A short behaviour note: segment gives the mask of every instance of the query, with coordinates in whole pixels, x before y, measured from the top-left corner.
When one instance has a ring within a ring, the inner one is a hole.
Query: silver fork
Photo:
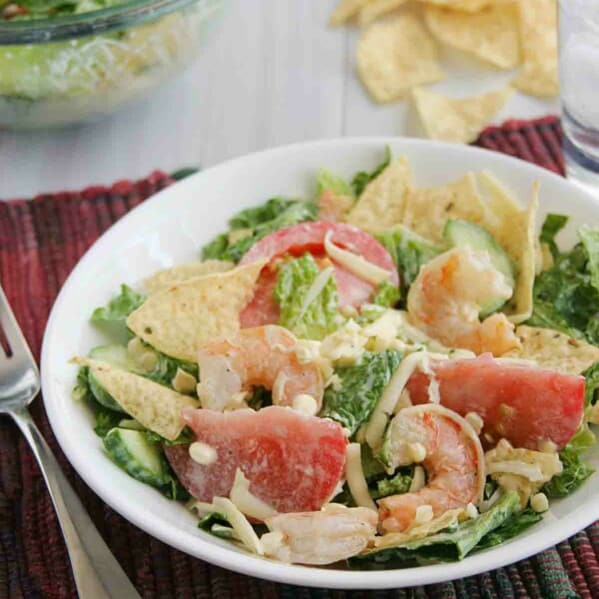
[[[139,599],[139,595],[101,537],[82,504],[61,470],[59,465],[39,430],[33,421],[27,408],[40,390],[39,372],[30,350],[14,316],[3,291],[0,286],[0,341],[3,330],[5,343],[0,343],[0,413],[11,415],[28,442],[42,472],[55,508],[66,543],[79,596],[83,599]]]

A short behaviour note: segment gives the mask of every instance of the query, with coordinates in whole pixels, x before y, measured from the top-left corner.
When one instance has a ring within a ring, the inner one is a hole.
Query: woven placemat
[[[541,555],[488,573],[454,582],[386,592],[350,592],[310,589],[277,584],[239,575],[208,564],[173,549],[137,529],[100,501],[77,476],[60,451],[49,427],[41,400],[31,406],[34,417],[103,536],[143,597],[220,599],[233,598],[353,598],[364,597],[391,598],[541,598],[554,599],[599,597],[599,522]],[[22,200],[0,203],[0,279],[33,351],[38,359],[46,320],[56,294],[81,255],[102,232],[134,206],[172,182],[172,178],[159,171],[140,182],[121,181],[109,188],[93,187],[80,192],[42,195],[28,201]],[[38,469],[24,441],[11,422],[3,418],[0,422],[0,598],[76,597],[67,555],[51,502]],[[500,128],[489,128],[480,136],[479,145],[521,157],[558,172],[564,172],[560,151],[560,131],[557,119],[551,118],[532,122],[510,122]]]

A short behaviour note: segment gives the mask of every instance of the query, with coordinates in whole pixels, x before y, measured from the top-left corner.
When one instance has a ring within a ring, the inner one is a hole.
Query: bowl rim
[[[122,501],[107,488],[96,484],[92,471],[63,432],[62,417],[50,396],[56,393],[53,387],[50,369],[52,346],[58,333],[53,330],[64,300],[78,273],[104,251],[114,233],[126,227],[131,215],[151,210],[153,205],[167,202],[174,188],[193,188],[193,180],[217,171],[225,171],[236,164],[250,164],[256,160],[266,160],[274,154],[315,146],[343,144],[375,144],[379,147],[400,143],[407,152],[411,147],[436,145],[448,152],[456,151],[456,144],[411,138],[384,136],[367,136],[313,140],[285,145],[243,155],[214,165],[166,188],[132,210],[100,236],[81,258],[65,281],[53,305],[44,334],[41,356],[41,373],[45,407],[51,426],[61,448],[79,475],[100,498],[129,521],[154,537],[179,550],[234,572],[282,583],[333,589],[389,589],[444,582],[489,571],[529,557],[553,546],[599,519],[599,502],[574,510],[559,521],[560,526],[552,526],[531,536],[517,537],[507,543],[470,555],[463,561],[397,569],[368,571],[364,570],[343,570],[290,564],[264,559],[230,547],[211,543],[189,531],[174,530],[164,521],[153,521],[150,525],[140,510],[129,501]],[[558,186],[577,190],[577,194],[596,205],[599,215],[599,202],[592,194],[552,172],[516,158],[483,148],[459,145],[458,150],[467,154],[484,154],[530,172],[532,176],[536,174]]]
[[[118,30],[156,19],[191,5],[197,5],[198,9],[209,12],[218,8],[223,0],[129,0],[120,4],[99,10],[72,15],[49,18],[18,21],[8,21],[0,18],[0,47],[5,46],[41,44],[74,39]]]

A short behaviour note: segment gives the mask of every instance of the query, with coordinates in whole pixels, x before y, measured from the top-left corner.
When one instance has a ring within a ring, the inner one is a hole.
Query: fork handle
[[[141,599],[136,590],[98,532],[84,507],[63,473],[57,461],[26,408],[18,408],[10,414],[28,442],[43,474],[61,526],[70,558],[78,592],[81,599]]]

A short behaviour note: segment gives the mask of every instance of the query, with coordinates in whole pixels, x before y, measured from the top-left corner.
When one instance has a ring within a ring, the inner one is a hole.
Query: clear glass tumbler
[[[599,186],[599,0],[559,0],[559,55],[560,83],[564,137],[563,145],[568,176],[582,183]]]

